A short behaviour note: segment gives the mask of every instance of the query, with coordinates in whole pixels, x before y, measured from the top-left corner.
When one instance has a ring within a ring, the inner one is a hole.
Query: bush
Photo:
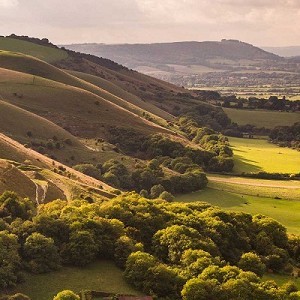
[[[101,178],[101,171],[93,165],[91,164],[81,164],[73,166],[74,169],[84,174],[97,179],[100,180]]]
[[[266,269],[266,267],[263,263],[258,255],[254,253],[250,252],[248,253],[244,253],[241,257],[238,263],[238,265],[241,269],[245,271],[249,271],[253,272],[259,276],[262,277]]]
[[[80,297],[72,291],[70,290],[65,290],[60,292],[52,299],[55,300],[80,300]]]

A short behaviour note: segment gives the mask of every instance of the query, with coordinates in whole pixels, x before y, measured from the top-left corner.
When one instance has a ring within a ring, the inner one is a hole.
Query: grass
[[[13,293],[19,292],[28,295],[33,300],[47,300],[51,299],[60,291],[67,289],[73,290],[73,291],[78,293],[82,290],[96,290],[111,293],[118,293],[136,295],[142,295],[125,282],[121,270],[115,266],[113,262],[103,260],[91,264],[85,268],[65,267],[58,271],[46,274],[41,274],[37,275],[27,274],[25,283],[18,285],[16,289],[14,289]]]
[[[108,91],[105,89],[108,85],[104,81],[104,80],[95,76],[86,75],[82,76],[89,81],[87,81],[72,75],[49,64],[33,57],[6,51],[0,51],[0,67],[41,77],[79,88],[85,90],[103,98],[104,99],[137,115],[143,117],[146,112],[154,122],[160,125],[167,126],[167,123],[164,117],[168,116],[169,120],[173,119],[168,113],[159,113],[164,118],[157,116],[159,115],[154,114],[162,111],[153,105],[147,103],[136,99],[138,97],[129,94],[124,91],[122,95],[125,99],[121,98],[120,89],[116,86]],[[114,94],[116,90],[118,95]]]
[[[68,56],[67,52],[63,50],[45,46],[40,45],[29,42],[16,39],[0,37],[0,49],[3,50],[10,51],[19,52],[24,54],[33,56],[50,63],[64,59],[66,59]]]
[[[258,127],[273,128],[277,126],[289,126],[295,123],[300,121],[300,113],[284,112],[278,112],[258,110],[243,110],[228,108],[223,108],[225,112],[233,122],[235,122],[240,125],[252,124]]]
[[[263,171],[267,172],[290,173],[300,173],[300,154],[298,151],[288,148],[283,148],[270,143],[266,140],[256,139],[234,138],[230,137],[229,140],[234,152],[234,161],[235,165],[233,171],[234,173],[251,172],[256,172]]]
[[[11,103],[34,113],[45,116],[55,123],[60,123],[61,125],[75,128],[80,131],[77,133],[81,136],[80,127],[84,127],[85,132],[93,131],[93,136],[100,136],[97,133],[105,131],[105,125],[110,124],[110,126],[132,127],[139,131],[150,133],[156,133],[164,130],[123,109],[99,96],[83,89],[38,77],[33,81],[33,76],[4,69],[0,69],[0,93],[3,99],[7,100]],[[14,92],[23,97],[21,98],[14,96]]]
[[[107,80],[100,77],[80,72],[72,71],[67,71],[71,74],[102,89],[136,106],[140,108],[164,119],[170,121],[174,119],[174,117],[165,111],[154,105],[149,102],[141,100],[139,97],[133,94],[126,91],[117,85]]]
[[[210,183],[210,187],[215,189],[227,191],[240,194],[247,195],[263,197],[274,198],[280,198],[290,200],[300,200],[300,181],[287,181],[265,180],[244,178],[240,177],[218,176],[209,176]]]
[[[286,283],[290,281],[294,283],[300,291],[300,278],[295,278],[291,276],[286,275],[272,274],[267,274],[263,276],[263,281],[272,280],[276,282],[278,286],[281,286]]]
[[[258,214],[266,215],[273,218],[287,227],[289,233],[300,234],[300,230],[299,226],[300,222],[300,201],[294,200],[277,199],[258,196],[244,195],[240,193],[235,193],[219,189],[215,189],[213,185],[209,184],[209,187],[201,191],[195,192],[190,194],[177,196],[175,200],[181,202],[189,202],[202,201],[207,202],[215,206],[218,206],[228,211],[241,212],[249,213],[253,215]]]

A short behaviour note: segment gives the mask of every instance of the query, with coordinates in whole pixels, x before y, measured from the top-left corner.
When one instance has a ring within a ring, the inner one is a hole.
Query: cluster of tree
[[[26,206],[27,201],[10,192],[6,192],[1,197],[0,203],[6,205],[7,217],[1,220],[0,245],[0,286],[1,290],[16,284],[21,277],[20,271],[25,270],[36,273],[49,272],[58,268],[62,265],[71,265],[83,267],[100,257],[114,260],[119,267],[124,268],[127,280],[139,289],[161,299],[207,299],[208,295],[213,299],[298,299],[299,293],[293,285],[280,288],[273,282],[261,282],[259,277],[268,269],[274,272],[290,272],[293,264],[300,263],[300,237],[288,237],[285,228],[273,219],[259,215],[253,216],[242,213],[225,212],[206,203],[172,203],[162,200],[148,200],[135,193],[128,193],[104,203],[92,203],[82,200],[74,200],[70,202],[58,200],[40,206],[38,212]],[[26,207],[26,214],[19,214],[19,207]],[[7,199],[11,199],[11,205],[7,205]]]
[[[288,100],[284,97],[281,99],[276,96],[270,96],[269,99],[260,98],[254,97],[249,97],[248,99],[238,98],[235,95],[231,96],[222,97],[222,100],[217,103],[223,107],[229,108],[246,109],[262,109],[280,111],[300,111],[300,100],[292,101]]]
[[[212,106],[212,105],[205,103],[201,103],[189,109],[185,109],[184,112],[183,110],[179,116],[187,116],[193,120],[197,123],[198,127],[204,127],[204,126],[212,128],[214,130],[219,132],[231,124],[231,120],[221,108]]]
[[[229,145],[228,139],[223,135],[207,127],[200,127],[197,121],[190,116],[186,116],[179,118],[178,122],[181,130],[185,132],[190,140],[199,145],[204,149],[209,152],[213,154],[209,161],[203,167],[209,171],[226,172],[231,172],[234,165],[232,155],[233,157],[233,152]]]
[[[85,174],[104,181],[116,188],[131,191],[135,191],[142,194],[145,198],[161,198],[170,201],[173,199],[172,194],[179,193],[186,193],[199,190],[207,186],[207,178],[197,164],[197,168],[189,168],[176,174],[175,172],[171,173],[167,171],[165,162],[170,158],[165,156],[164,158],[157,159],[153,159],[146,165],[137,163],[133,171],[132,171],[119,161],[113,159],[109,160],[102,165],[83,164],[74,166],[75,169]]]
[[[290,147],[300,150],[300,122],[298,122],[291,126],[279,126],[272,129],[269,136],[272,142],[277,144],[281,146]]]
[[[247,109],[262,109],[282,111],[300,111],[300,101],[298,100],[294,101],[288,100],[285,96],[280,99],[276,96],[270,96],[268,99],[255,97],[249,97],[248,99],[242,98],[237,98],[236,95],[223,96],[219,93],[215,91],[199,90],[195,92],[201,100],[212,102],[220,106],[228,108]]]

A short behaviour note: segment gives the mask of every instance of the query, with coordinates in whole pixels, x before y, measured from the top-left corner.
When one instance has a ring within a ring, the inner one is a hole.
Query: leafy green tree
[[[222,300],[224,299],[222,295],[223,295],[221,290],[219,282],[216,279],[204,280],[200,278],[193,278],[186,282],[186,283],[183,288],[181,293],[182,297],[183,300]]]
[[[143,251],[143,245],[126,236],[122,236],[116,241],[115,246],[114,257],[117,265],[123,268],[124,268],[128,257],[131,253],[139,251]]]
[[[4,289],[8,287],[13,286],[17,283],[18,277],[18,273],[20,269],[20,264],[21,260],[18,252],[19,246],[17,240],[17,235],[11,234],[6,231],[1,231],[0,234],[0,289]]]
[[[67,262],[73,265],[78,266],[84,266],[88,264],[94,260],[98,252],[98,248],[93,236],[89,231],[80,231],[76,232],[71,232],[70,239],[64,250],[63,248],[63,255]]]
[[[254,253],[250,252],[248,253],[244,253],[241,257],[238,263],[238,265],[241,269],[245,271],[249,271],[253,272],[259,276],[262,277],[266,269],[266,267],[258,255]]]
[[[43,235],[39,233],[32,233],[26,240],[24,246],[24,257],[30,270],[35,273],[43,273],[58,269],[60,266],[60,258],[57,247],[55,246],[52,238],[48,238]]]
[[[188,249],[183,254],[181,258],[180,263],[186,271],[186,275],[189,279],[197,276],[203,272],[203,270],[210,266],[217,265],[215,266],[219,266],[222,264],[219,258],[215,258],[211,256],[211,254],[207,252],[202,250],[198,250]]]
[[[192,228],[182,225],[173,225],[161,230],[157,231],[153,238],[153,248],[154,252],[158,257],[164,261],[169,262],[175,263],[179,262],[182,255],[185,250],[192,249],[200,249],[205,246],[205,239],[200,235],[198,231]]]
[[[158,263],[156,259],[151,255],[147,253],[139,251],[132,253],[128,258],[126,262],[126,267],[124,273],[125,278],[132,284],[137,288],[143,290],[145,289],[146,283],[149,278],[149,273],[146,271],[151,268],[155,267]]]
[[[101,171],[93,165],[91,164],[81,164],[73,166],[74,169],[86,175],[93,177],[97,179],[101,179]]]
[[[165,190],[165,188],[160,184],[156,185],[155,185],[151,188],[150,192],[151,198],[153,198],[154,199],[159,197]]]
[[[72,291],[70,290],[65,290],[60,292],[52,299],[55,300],[80,300],[80,297]]]
[[[23,199],[19,198],[17,194],[15,192],[5,191],[0,197],[0,216],[3,217],[9,217],[12,219],[20,218],[24,220],[28,219],[28,218],[32,217],[34,211],[34,207],[32,203],[29,199]]]
[[[163,191],[159,196],[159,198],[165,200],[169,202],[172,202],[174,200],[174,196],[170,193],[166,191]]]

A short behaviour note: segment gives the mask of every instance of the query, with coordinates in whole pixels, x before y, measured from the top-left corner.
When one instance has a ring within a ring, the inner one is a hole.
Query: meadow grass
[[[36,275],[30,274],[26,274],[25,282],[17,286],[11,293],[23,293],[29,296],[33,300],[51,300],[60,291],[67,289],[73,290],[74,292],[78,293],[83,290],[96,290],[111,293],[116,293],[136,295],[142,295],[134,289],[125,281],[121,270],[115,266],[113,262],[104,260],[102,260],[90,264],[89,266],[84,268],[68,267],[64,267],[58,271],[45,274],[40,274]]]
[[[256,110],[244,110],[228,108],[223,108],[225,112],[233,122],[235,122],[239,125],[243,125],[250,124],[254,125],[258,127],[273,128],[277,126],[289,126],[295,123],[300,121],[300,113],[294,112],[280,112],[276,111]]]
[[[283,148],[268,142],[267,140],[257,139],[234,138],[230,136],[229,141],[234,153],[234,164],[233,173],[252,172],[256,172],[263,171],[267,172],[290,173],[300,173],[300,152],[289,148]]]
[[[210,181],[209,186],[214,189],[236,193],[240,194],[253,196],[262,197],[292,200],[300,200],[300,181],[284,181],[252,179],[239,177],[217,176],[208,176]]]
[[[68,56],[67,52],[63,50],[45,46],[36,44],[29,42],[16,39],[1,37],[0,38],[0,50],[2,50],[18,52],[36,57],[47,62],[53,62],[58,61],[64,59],[66,59]]]
[[[263,281],[272,280],[276,282],[278,286],[282,286],[284,284],[288,282],[292,282],[296,285],[299,290],[300,288],[300,278],[295,278],[291,276],[287,275],[273,274],[268,273],[264,275],[262,279]]]
[[[183,195],[176,196],[175,201],[184,202],[190,202],[203,201],[222,208],[228,211],[243,212],[253,215],[258,214],[262,214],[273,218],[287,227],[289,233],[300,234],[300,201],[294,200],[277,199],[271,198],[246,195],[212,188],[210,183],[209,187],[201,191]]]

